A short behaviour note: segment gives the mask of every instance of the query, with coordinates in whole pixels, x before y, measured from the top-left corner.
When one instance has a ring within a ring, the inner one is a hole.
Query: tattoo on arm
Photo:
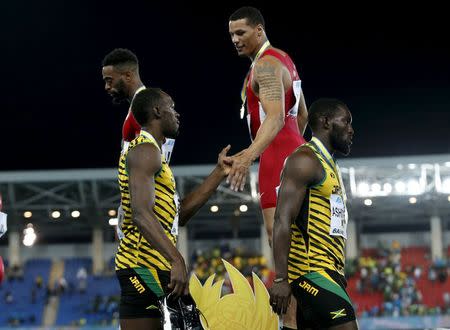
[[[259,97],[268,101],[280,101],[282,98],[282,83],[279,79],[276,74],[276,68],[272,64],[268,63],[263,63],[263,64],[255,68],[257,79],[259,87]]]

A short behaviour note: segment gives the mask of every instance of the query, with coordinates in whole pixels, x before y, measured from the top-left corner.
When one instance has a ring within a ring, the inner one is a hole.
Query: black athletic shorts
[[[311,272],[300,277],[291,283],[293,293],[297,300],[298,305],[297,310],[297,321],[298,329],[304,329],[308,328],[315,329],[320,329],[327,328],[345,323],[350,322],[355,320],[355,312],[350,299],[345,289],[347,285],[345,278],[338,273],[330,270],[324,270],[317,272]]]
[[[167,286],[170,282],[170,272],[166,271],[155,271],[144,268],[131,268],[127,269],[116,270],[116,275],[119,281],[121,289],[121,295],[119,311],[120,319],[149,318],[160,318],[161,316],[157,300],[168,292]]]

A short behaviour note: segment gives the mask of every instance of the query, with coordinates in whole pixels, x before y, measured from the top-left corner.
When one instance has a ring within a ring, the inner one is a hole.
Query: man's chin
[[[343,148],[340,150],[339,151],[342,155],[347,156],[349,155],[351,150],[350,146],[349,146],[345,148]]]
[[[112,103],[115,105],[120,105],[126,103],[126,98],[117,97],[113,96],[112,99]]]
[[[171,132],[167,134],[163,135],[165,136],[165,138],[175,139],[177,138],[179,134],[179,130],[175,131],[177,132]]]

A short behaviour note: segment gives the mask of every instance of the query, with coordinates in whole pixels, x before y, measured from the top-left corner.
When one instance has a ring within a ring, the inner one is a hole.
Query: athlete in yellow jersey
[[[353,307],[346,290],[346,283],[344,275],[346,230],[347,222],[346,195],[339,168],[333,156],[336,151],[345,155],[349,153],[354,131],[352,127],[352,117],[348,108],[343,102],[333,99],[320,99],[313,103],[309,110],[309,124],[314,135],[310,142],[298,148],[287,160],[283,171],[275,217],[273,241],[276,277],[270,292],[270,300],[273,310],[279,314],[285,314],[292,292],[297,300],[297,325],[299,329],[318,329],[349,330],[358,328]]]
[[[158,89],[149,88],[143,90],[135,96],[131,106],[132,113],[143,129],[122,154],[119,163],[119,182],[121,195],[120,228],[120,243],[116,256],[116,273],[121,287],[120,322],[121,330],[160,329],[160,315],[157,299],[171,291],[175,297],[188,294],[188,281],[185,263],[175,245],[179,225],[183,226],[209,198],[229,172],[229,167],[222,162],[230,146],[225,147],[219,155],[218,164],[202,184],[180,201],[177,196],[174,177],[161,152],[161,147],[166,138],[175,138],[178,133],[179,123],[179,115],[174,109],[174,102],[169,95]]]

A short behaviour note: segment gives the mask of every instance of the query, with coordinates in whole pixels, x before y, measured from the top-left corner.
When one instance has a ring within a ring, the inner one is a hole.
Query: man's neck
[[[319,140],[327,150],[330,154],[330,155],[334,156],[335,150],[333,149],[328,135],[319,133],[317,134],[312,135]]]
[[[159,128],[157,127],[152,126],[148,126],[146,127],[141,127],[141,129],[151,134],[158,144],[160,148],[161,148],[164,143],[165,143],[166,139]]]
[[[263,38],[255,49],[254,53],[250,55],[251,62],[252,61],[254,61],[261,49],[265,44],[266,40],[267,42],[268,40],[267,38]]]
[[[144,86],[142,82],[139,80],[131,84],[128,95],[128,100],[130,104],[135,94],[138,89]]]

